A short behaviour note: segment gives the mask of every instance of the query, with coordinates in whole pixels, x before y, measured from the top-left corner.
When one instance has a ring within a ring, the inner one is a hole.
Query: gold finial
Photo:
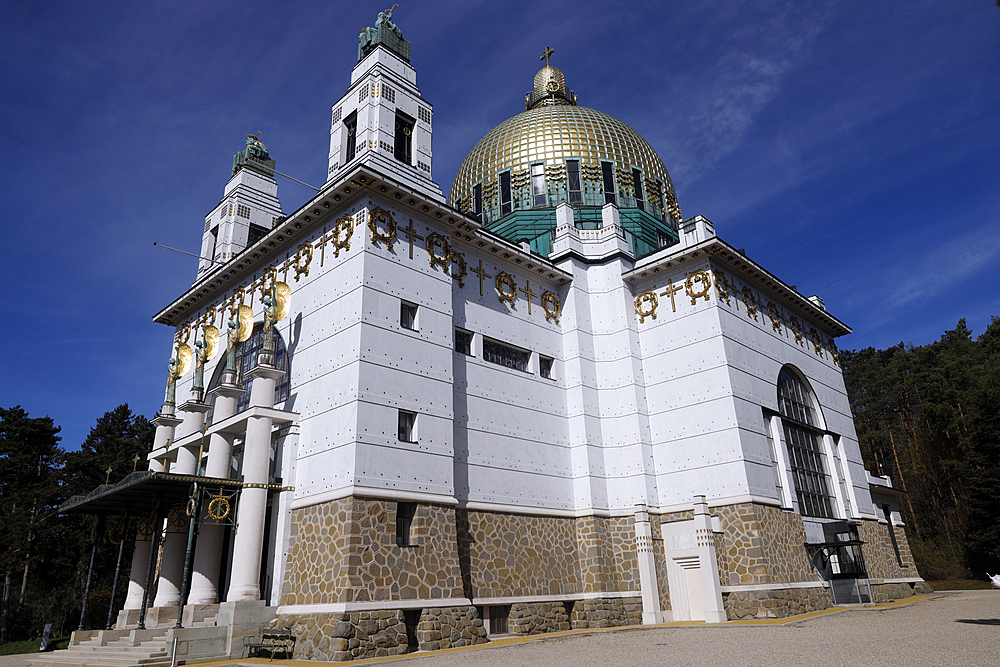
[[[550,66],[549,61],[550,56],[556,52],[550,47],[548,45],[539,60],[546,60],[546,67]]]

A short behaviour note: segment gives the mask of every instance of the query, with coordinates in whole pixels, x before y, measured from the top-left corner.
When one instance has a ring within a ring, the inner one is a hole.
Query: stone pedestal
[[[636,507],[635,518],[636,545],[642,604],[642,624],[647,625],[659,624],[666,622],[670,612],[664,613],[661,609],[655,566],[651,526],[649,520],[646,504],[640,504]]]

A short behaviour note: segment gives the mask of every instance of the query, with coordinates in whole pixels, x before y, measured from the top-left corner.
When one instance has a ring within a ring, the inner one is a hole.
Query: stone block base
[[[347,613],[292,615],[279,615],[271,622],[271,627],[292,630],[295,640],[293,659],[329,661],[340,661],[403,654],[409,652],[403,612],[396,610]]]
[[[631,597],[627,598],[597,598],[581,600],[575,603],[570,619],[572,629],[600,628],[615,627],[629,625],[641,625],[642,619],[642,608],[641,597]]]
[[[571,629],[570,620],[564,602],[543,602],[541,603],[518,603],[512,605],[508,619],[508,628],[511,635],[522,636],[569,630]]]
[[[420,650],[433,650],[474,645],[488,642],[486,630],[475,606],[462,606],[461,607],[427,608],[422,611],[416,633]]]
[[[405,654],[411,651],[408,641],[405,615],[402,610],[361,611],[360,612],[277,616],[271,624],[274,628],[291,629],[295,637],[293,659],[328,661],[343,661]],[[415,632],[420,650],[434,650],[489,642],[475,606],[424,609],[420,614]]]
[[[723,603],[729,620],[737,620],[749,618],[785,618],[796,615],[829,608],[834,605],[828,589],[821,587],[815,588],[728,592],[723,592]]]
[[[887,602],[912,597],[915,593],[916,586],[912,587],[907,583],[884,583],[882,584],[872,584],[871,587],[873,602],[878,603]],[[860,581],[859,585],[863,591],[866,587]],[[920,582],[924,587],[930,588],[924,582]]]

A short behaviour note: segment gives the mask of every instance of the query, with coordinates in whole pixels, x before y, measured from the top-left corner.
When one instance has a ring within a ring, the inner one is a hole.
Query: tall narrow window
[[[542,378],[553,379],[552,371],[553,365],[553,358],[543,356],[539,355],[539,373]]]
[[[547,203],[545,175],[545,164],[536,164],[531,166],[531,179],[533,202],[533,207],[544,207]]]
[[[208,258],[216,259],[215,255],[215,251],[217,246],[218,238],[218,233],[219,229],[217,225],[211,231],[212,240],[211,243],[211,248],[207,255]]]
[[[501,217],[511,213],[512,209],[511,192],[511,176],[509,171],[505,171],[499,175],[500,195],[500,213]]]
[[[632,172],[633,183],[635,194],[636,207],[642,210],[646,210],[642,176],[641,172],[637,169],[633,169]]]
[[[398,440],[402,442],[412,443],[416,442],[416,435],[415,431],[416,421],[416,414],[408,411],[398,410]]]
[[[765,410],[763,414],[764,426],[769,446],[774,474],[775,484],[779,499],[784,507],[784,503],[785,505],[779,460],[777,449],[777,444],[774,440],[770,427],[771,419],[771,415]]]
[[[613,168],[613,163],[607,162],[602,162],[601,167],[602,173],[605,204],[610,203],[617,205],[617,199],[614,187]]]
[[[482,189],[482,183],[478,183],[473,187],[474,201],[474,208],[473,213],[478,220],[482,219],[483,204]]]
[[[398,502],[396,514],[396,540],[397,546],[412,546],[411,533],[411,529],[416,507],[416,503],[410,502]]]
[[[822,447],[820,433],[810,389],[786,367],[779,372],[778,385],[778,404],[788,451],[789,461],[800,511],[803,516],[834,518],[830,482]]]
[[[663,182],[657,179],[656,184],[657,189],[656,193],[659,199],[659,206],[658,213],[662,219],[667,220],[668,218],[666,208],[664,188]]]
[[[411,330],[417,330],[417,315],[418,309],[417,305],[405,301],[401,301],[400,312],[400,327]]]
[[[897,541],[892,520],[892,514],[890,506],[887,504],[883,504],[882,507],[887,523],[888,530],[890,538],[899,567],[906,567],[902,560]]]
[[[412,164],[412,138],[414,126],[414,120],[398,110],[395,117],[395,139],[394,154],[396,159],[407,164]]]
[[[471,356],[473,352],[472,350],[473,334],[471,332],[456,328],[455,331],[455,350],[460,353]]]
[[[344,128],[347,135],[346,139],[345,160],[345,164],[354,159],[356,152],[357,126],[357,114],[355,111],[344,120]]]
[[[582,203],[582,193],[580,171],[580,162],[577,160],[568,160],[566,163],[567,174],[568,194],[570,203]]]

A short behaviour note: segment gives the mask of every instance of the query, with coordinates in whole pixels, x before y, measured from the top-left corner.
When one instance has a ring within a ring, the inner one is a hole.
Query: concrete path
[[[669,626],[574,632],[554,637],[541,636],[531,640],[498,641],[489,646],[339,664],[352,666],[375,663],[393,663],[399,667],[508,667],[524,665],[551,667],[644,667],[648,665],[683,665],[687,667],[758,667],[766,665],[832,667],[855,664],[891,667],[946,665],[951,666],[1000,667],[1000,591],[963,591],[914,603],[876,608],[850,608],[791,623]],[[254,660],[227,664],[304,665],[314,667],[330,663]],[[0,656],[0,667],[24,667],[26,656]]]

